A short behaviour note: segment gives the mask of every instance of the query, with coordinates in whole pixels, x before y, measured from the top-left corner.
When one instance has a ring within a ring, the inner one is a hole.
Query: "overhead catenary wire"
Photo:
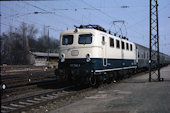
[[[129,26],[126,28],[130,28],[136,25],[137,25],[142,22],[146,20],[147,19],[149,19],[149,15],[148,17],[146,17],[140,20]],[[168,5],[170,5],[170,4],[167,4],[167,5],[162,8],[158,10],[160,12],[166,8],[167,8]]]
[[[87,4],[91,7],[92,7],[92,9],[96,10],[103,14],[109,18],[112,19],[114,17],[112,17],[106,13],[102,11],[101,10],[96,8],[89,4],[85,2]],[[42,11],[46,12],[49,11],[42,8],[32,4],[28,2],[25,2],[28,4],[35,8],[36,8]],[[59,14],[58,16],[60,16]],[[87,8],[86,7],[86,9],[87,9]],[[90,8],[89,7],[89,9],[90,9]]]
[[[35,24],[39,26],[44,27],[44,25],[33,21],[29,20],[31,23],[26,22],[22,21],[23,20],[18,20],[15,18],[16,19],[12,19],[20,23],[24,22],[24,23],[29,24]],[[55,31],[64,31],[61,29],[57,29],[52,27],[48,28]]]
[[[86,20],[90,19],[91,18],[87,16],[87,18],[84,14],[84,13],[85,12],[81,13],[78,11],[82,8],[78,8],[79,4],[78,6],[77,3],[73,1],[74,2],[65,2],[71,7],[77,6],[76,7],[76,8],[72,10],[75,12],[75,16],[80,15],[82,16],[82,19],[81,24],[83,24],[84,18],[85,16]],[[83,10],[88,10],[84,8]]]
[[[17,20],[16,21],[22,23],[23,22],[27,24],[36,24],[36,25],[44,27],[44,24],[41,24],[37,22],[29,20],[28,21],[32,23],[25,22],[21,20],[18,20],[20,18],[16,18],[14,15],[12,16],[13,20]],[[64,31],[61,29],[57,29],[51,26],[50,29],[56,31]],[[11,9],[11,7],[4,6],[9,10],[10,10],[10,9],[16,12],[19,12],[15,9]],[[9,14],[8,17],[11,17]],[[6,17],[1,16],[4,18]],[[21,14],[20,17],[22,17]],[[20,13],[15,13],[18,14]],[[4,12],[3,14],[5,14]],[[17,5],[18,5],[18,4],[17,3]],[[34,13],[34,12],[33,11],[33,13]],[[25,14],[26,14],[26,13],[25,12]],[[17,16],[17,15],[16,14],[16,16]],[[15,17],[15,18],[14,19],[14,17]]]
[[[104,15],[111,19],[115,19],[118,20],[116,18],[111,16],[104,12],[99,9],[95,8],[95,7],[88,3],[83,0],[80,0],[83,2],[87,5],[93,8]]]
[[[83,0],[82,0],[85,4],[93,8],[104,15],[111,19],[113,22],[114,18],[116,20],[119,20],[116,18],[111,16],[104,12],[100,10],[88,3]],[[120,26],[114,25],[118,27]],[[126,28],[125,27],[125,29],[126,29]]]
[[[49,11],[37,6],[25,1],[26,2],[22,2],[24,3],[38,9],[45,12],[51,12]],[[58,17],[62,17],[63,16],[55,13],[55,12],[51,13]],[[63,25],[67,26],[69,25],[62,22]],[[58,20],[59,21],[57,17],[56,20]]]
[[[75,20],[75,19],[62,14],[61,15],[56,13],[57,12],[53,12],[52,14],[58,17],[64,17],[64,19],[71,20],[75,22],[78,22],[80,20]],[[40,9],[44,9],[42,10],[44,11],[51,12],[40,7],[36,6],[37,7]],[[57,20],[59,19],[57,18],[56,18]],[[34,4],[33,6],[35,6]],[[67,23],[66,25],[68,25]],[[29,4],[30,4],[30,3],[29,2]],[[63,24],[64,24],[64,23],[63,22]]]
[[[106,16],[107,15],[109,15],[113,18],[111,14],[110,14],[104,10],[101,9],[103,8],[103,9],[108,7],[101,7],[102,8],[95,7],[96,9],[93,8],[89,6],[88,8],[88,5],[86,10],[85,7],[86,9],[86,5],[83,10],[85,10],[95,15],[96,16],[98,17],[96,18],[101,17],[96,14],[98,13],[93,13],[95,10],[95,12],[99,12],[100,14],[104,14],[99,11],[101,11],[107,14],[106,15],[104,16],[108,18],[103,18],[97,19],[94,21],[98,21],[98,22],[103,20],[106,19],[111,19],[113,21],[110,17]],[[140,23],[143,23],[143,21],[142,21],[138,23],[133,22],[136,24],[129,24],[131,25],[127,26],[127,29],[134,33],[134,35],[138,35],[135,37],[140,37],[143,35],[147,36],[145,35],[147,32],[147,30],[142,29],[142,33],[141,31],[136,31],[138,30],[134,29],[134,26],[139,26]],[[32,2],[28,2],[27,0],[27,2],[37,6],[40,8],[34,7],[38,12],[39,11],[46,12],[42,10],[41,9],[41,8],[47,10],[45,9],[49,9],[46,11],[49,11],[55,7],[50,7],[49,4],[47,4],[45,5],[49,7],[42,7],[41,3],[39,6],[39,4],[35,4]],[[69,9],[74,11],[74,7],[67,6],[69,7],[66,7],[66,9]],[[75,5],[73,4],[76,3],[78,4],[78,2],[73,1],[74,3],[66,1],[63,1],[68,3],[71,4]],[[96,5],[89,3],[86,1],[85,2],[93,6],[97,6]],[[27,9],[32,9],[34,8],[30,8],[34,6],[29,5],[28,6],[31,6]],[[82,10],[81,9],[81,8],[79,9],[77,5],[75,8],[79,10]],[[132,8],[134,6],[130,5],[129,5],[130,7],[128,8]],[[68,22],[72,23],[71,22],[68,18]],[[72,26],[70,24],[66,24],[68,25]],[[65,23],[63,22],[58,22],[61,23]],[[64,17],[61,18],[65,19]],[[25,7],[26,9],[27,7],[27,6]],[[13,7],[12,7],[12,8],[16,9]],[[118,5],[121,6],[123,5]],[[56,12],[58,13],[57,10]],[[30,19],[29,21],[31,22]],[[24,3],[23,1],[22,3]],[[82,3],[84,3],[83,1]],[[24,8],[24,6],[22,7]],[[78,12],[77,10],[76,12]],[[56,17],[58,17],[57,15]],[[33,19],[32,21],[34,21]],[[41,26],[43,26],[42,24]],[[128,34],[129,36],[129,33]]]
[[[12,25],[9,25],[4,23],[0,23],[2,25],[15,28],[15,29],[18,28]]]

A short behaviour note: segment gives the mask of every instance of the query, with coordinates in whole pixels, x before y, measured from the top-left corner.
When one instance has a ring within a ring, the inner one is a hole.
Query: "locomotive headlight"
[[[61,62],[64,62],[65,60],[65,55],[63,53],[61,56]]]
[[[91,61],[90,56],[90,54],[87,54],[86,57],[86,62],[90,62]]]

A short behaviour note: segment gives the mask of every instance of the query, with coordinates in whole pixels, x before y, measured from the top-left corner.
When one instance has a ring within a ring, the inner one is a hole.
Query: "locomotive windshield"
[[[92,34],[83,34],[79,35],[79,38],[78,43],[81,44],[91,44],[92,42]]]
[[[73,44],[73,35],[64,35],[62,39],[62,45],[68,45]]]

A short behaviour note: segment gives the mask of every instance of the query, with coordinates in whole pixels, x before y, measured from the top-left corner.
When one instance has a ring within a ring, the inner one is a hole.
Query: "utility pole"
[[[48,59],[47,57],[48,61],[48,68],[49,66],[49,50],[50,52],[49,45],[49,27],[51,26],[47,26],[48,28]]]
[[[23,37],[23,40],[24,52],[26,59],[26,64],[30,64],[30,60],[29,49],[29,41],[27,35],[27,28],[26,23],[23,22],[22,25],[22,29],[23,35],[22,33]]]
[[[159,33],[158,18],[158,5],[157,0],[150,0],[150,39],[149,48],[150,46],[149,51],[149,81],[150,83],[153,79],[152,75],[153,77],[153,75],[157,75],[157,80],[160,81],[164,79],[162,78],[161,80],[160,75],[160,63],[159,48]]]

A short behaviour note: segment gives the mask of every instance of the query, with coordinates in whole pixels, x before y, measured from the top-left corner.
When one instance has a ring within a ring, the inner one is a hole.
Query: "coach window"
[[[116,47],[119,48],[120,48],[120,44],[119,40],[116,40]]]
[[[83,34],[79,35],[79,38],[78,43],[81,44],[91,44],[92,42],[92,34]]]
[[[73,44],[73,35],[63,35],[62,41],[62,45],[69,45]]]
[[[130,50],[132,51],[133,50],[132,45],[131,43],[130,45]]]
[[[126,50],[129,50],[129,45],[130,44],[126,43]]]
[[[122,49],[125,49],[125,46],[123,40],[121,44],[122,44]]]
[[[110,47],[114,47],[114,39],[110,38]]]

